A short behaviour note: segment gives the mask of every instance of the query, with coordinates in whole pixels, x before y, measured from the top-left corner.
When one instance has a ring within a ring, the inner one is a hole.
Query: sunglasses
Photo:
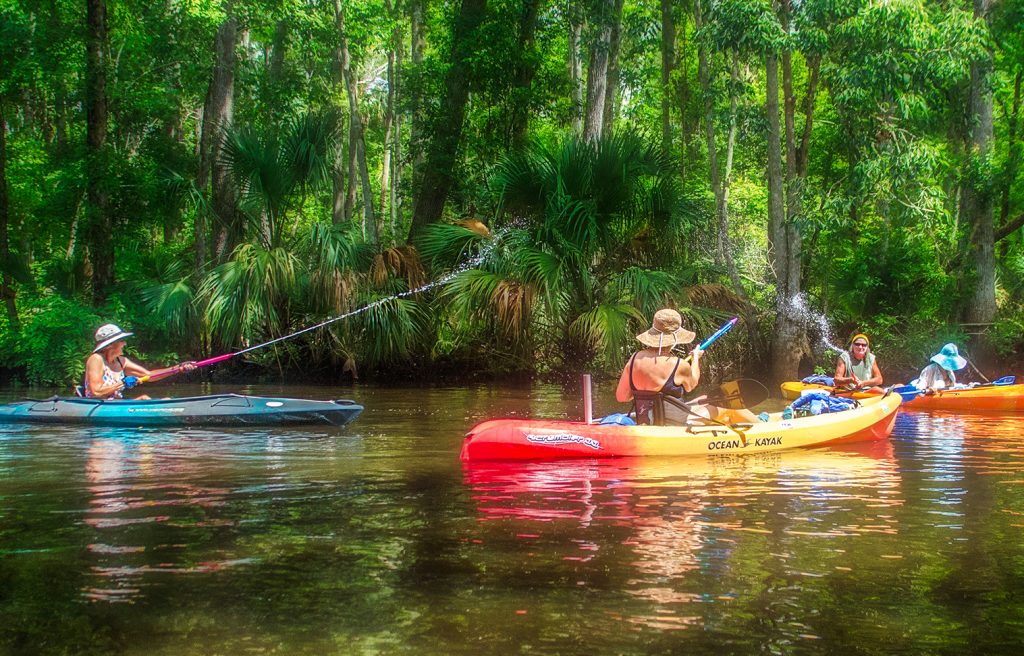
[[[851,346],[856,347],[860,347],[864,348],[868,347],[868,344],[864,343],[855,343]]]

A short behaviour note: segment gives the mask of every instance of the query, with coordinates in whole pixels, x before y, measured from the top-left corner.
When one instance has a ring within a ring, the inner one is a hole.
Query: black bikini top
[[[685,388],[674,383],[674,377],[683,358],[678,358],[673,369],[666,381],[658,392],[665,395],[680,398],[684,398],[686,394]],[[640,391],[636,387],[633,380],[633,368],[636,354],[634,354],[630,360],[629,369],[629,380],[631,391],[635,392]]]

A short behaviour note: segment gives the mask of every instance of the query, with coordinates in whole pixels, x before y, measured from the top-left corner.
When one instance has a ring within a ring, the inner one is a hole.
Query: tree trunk
[[[380,175],[380,185],[378,205],[382,219],[385,215],[385,208],[388,208],[390,197],[390,183],[391,171],[392,143],[395,138],[394,132],[395,118],[394,104],[395,58],[395,52],[392,46],[387,53],[387,69],[388,91],[384,114],[384,133],[382,159]],[[390,208],[387,215],[390,216]]]
[[[540,0],[524,0],[520,19],[517,49],[517,56],[511,112],[512,116],[510,130],[513,147],[521,147],[525,141],[529,125],[529,119],[531,115],[531,107],[529,101],[529,92],[537,70],[538,60],[535,51],[535,36],[539,12]]]
[[[1008,223],[1010,189],[1015,179],[1020,159],[1021,144],[1017,134],[1021,94],[1022,71],[1018,69],[1015,75],[1013,98],[1010,112],[1007,118],[1007,134],[1008,154],[1003,177],[1004,182],[1001,191],[999,220],[1000,231]]]
[[[287,20],[281,19],[277,21],[272,39],[271,51],[271,55],[269,63],[269,79],[275,84],[280,83],[284,76],[284,64],[287,52],[288,30],[289,26]]]
[[[355,133],[351,125],[352,121],[350,116],[348,135],[346,171],[347,184],[344,205],[344,213],[345,221],[351,221],[354,212],[357,194],[357,172],[358,164],[356,152],[355,137]],[[361,222],[361,234],[365,239],[366,233],[366,222]]]
[[[400,213],[400,197],[398,193],[402,179],[402,153],[401,149],[402,125],[402,113],[395,111],[403,90],[401,86],[401,81],[403,73],[403,43],[401,31],[396,27],[393,37],[395,57],[395,69],[393,75],[393,90],[392,109],[394,116],[393,136],[391,142],[391,157],[390,161],[392,170],[391,181],[389,187],[389,214],[392,244],[396,242],[399,233]]]
[[[609,49],[607,83],[604,107],[602,118],[602,134],[610,134],[618,110],[620,73],[619,56],[621,41],[621,31],[622,9],[623,0],[615,0],[614,11]]]
[[[398,17],[390,0],[385,0],[385,7],[389,15],[395,22],[387,53],[387,84],[388,90],[385,107],[384,120],[384,144],[381,169],[381,181],[378,205],[382,222],[387,215],[391,235],[394,236],[393,223],[394,211],[393,200],[394,196],[391,189],[392,165],[392,157],[398,157],[394,147],[397,136],[397,114],[395,110],[396,103],[398,78],[397,63],[398,52],[401,47],[401,31],[398,25]],[[389,208],[385,216],[385,207]]]
[[[200,143],[200,160],[196,186],[205,193],[208,182],[211,186],[210,195],[212,212],[219,219],[220,251],[226,247],[226,226],[233,226],[236,220],[236,194],[221,156],[224,133],[233,121],[235,53],[238,36],[238,24],[229,3],[226,8],[227,14],[215,37],[214,47],[215,61],[204,105]],[[208,247],[209,230],[204,211],[196,211],[195,228],[195,255],[196,271],[199,276],[205,270],[209,256]]]
[[[351,175],[351,166],[347,154],[351,149],[350,144],[346,145],[351,139],[351,132],[348,130],[348,141],[338,138],[335,143],[334,164],[332,172],[332,224],[337,225],[349,222],[354,201],[354,187],[351,200],[349,199],[347,182]],[[334,98],[340,97],[340,90],[345,83],[342,62],[342,51],[339,40],[334,49],[334,81],[337,91],[333,94]],[[334,100],[333,105],[339,117],[343,115],[345,109],[340,101]]]
[[[965,184],[963,201],[964,219],[971,224],[971,254],[976,274],[970,300],[964,316],[966,321],[974,323],[991,323],[996,316],[993,206],[992,195],[986,181],[989,176],[971,176],[969,182]],[[983,170],[987,167],[993,140],[993,120],[992,93],[989,82],[993,64],[991,52],[986,51],[985,55],[971,63],[969,113],[969,132],[968,157]],[[992,0],[974,0],[974,18],[987,21]]]
[[[418,182],[422,177],[425,147],[425,139],[426,129],[423,107],[421,85],[414,85],[410,95],[410,118],[411,122],[409,143],[411,154],[411,173],[414,186],[418,189]],[[414,70],[421,75],[424,54],[426,45],[425,36],[425,24],[426,0],[409,0],[411,37],[410,59]],[[417,201],[414,193],[413,198],[413,211],[414,215]]]
[[[570,1],[569,34],[569,69],[573,115],[573,130],[577,135],[581,135],[583,130],[584,101],[583,96],[583,81],[581,51],[581,47],[583,24],[583,16],[578,4]]]
[[[6,136],[7,128],[4,99],[0,96],[0,265],[3,269],[0,275],[0,294],[4,301],[10,330],[16,333],[19,329],[19,320],[16,304],[16,294],[8,268],[11,263],[8,232],[10,224],[8,186],[6,176]]]
[[[604,111],[608,87],[608,78],[609,58],[615,11],[616,0],[596,0],[594,20],[597,37],[592,46],[587,78],[587,96],[583,132],[584,138],[587,142],[602,137]]]
[[[106,65],[107,33],[105,0],[87,0],[86,76],[87,156],[87,212],[89,231],[89,243],[93,272],[92,281],[93,301],[98,305],[104,302],[114,281],[113,221],[108,209],[108,169],[106,161],[107,111],[106,88]]]
[[[677,50],[678,54],[675,66],[679,71],[676,95],[680,120],[680,180],[685,184],[688,177],[690,161],[697,159],[692,151],[694,138],[699,126],[699,119],[691,120],[689,109],[692,94],[690,80],[688,73],[689,67],[688,63],[692,50],[688,43],[687,36],[687,30],[684,23],[683,29],[678,30],[682,43]],[[683,14],[684,19],[687,14]]]
[[[357,81],[352,69],[345,24],[344,11],[341,0],[335,0],[335,15],[336,27],[340,41],[341,65],[349,104],[351,157],[355,160],[358,179],[360,183],[363,206],[363,217],[366,233],[373,244],[379,243],[378,227],[375,216],[373,198],[364,139],[364,123],[359,107]],[[350,178],[350,185],[354,182]]]
[[[420,180],[409,238],[416,237],[426,226],[440,221],[448,194],[453,184],[458,152],[462,139],[464,117],[470,89],[469,63],[474,54],[472,37],[481,24],[486,12],[486,0],[463,0],[459,14],[454,25],[450,66],[445,77],[445,95],[442,105],[442,112],[435,122],[423,172]]]
[[[782,137],[780,133],[779,104],[778,60],[776,55],[770,53],[766,58],[766,109],[768,121],[768,176],[769,254],[776,281],[776,318],[774,323],[770,362],[770,380],[773,385],[797,378],[800,362],[804,354],[802,346],[807,339],[804,335],[803,318],[796,314],[793,307],[794,295],[799,293],[799,244],[791,244],[790,228],[786,219],[785,190],[781,150]],[[794,282],[794,262],[797,269]]]
[[[672,88],[672,74],[675,66],[676,30],[673,13],[673,0],[661,0],[661,111],[662,149],[667,154],[672,153],[672,138],[671,111],[674,95]]]

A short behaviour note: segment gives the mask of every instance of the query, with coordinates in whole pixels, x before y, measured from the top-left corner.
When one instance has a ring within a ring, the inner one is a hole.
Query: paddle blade
[[[1009,375],[998,379],[992,382],[993,385],[1004,386],[1009,385],[1013,385],[1015,382],[1015,376]]]
[[[756,406],[768,398],[770,392],[762,383],[753,379],[745,378],[726,382],[719,386],[722,396],[721,406],[730,409],[741,409]]]
[[[900,395],[904,402],[909,402],[916,398],[921,392],[918,388],[912,385],[904,385],[900,386],[892,387],[892,391]]]

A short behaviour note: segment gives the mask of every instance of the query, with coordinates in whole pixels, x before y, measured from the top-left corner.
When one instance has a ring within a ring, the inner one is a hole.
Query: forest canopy
[[[553,377],[619,369],[657,308],[671,305],[703,336],[735,314],[744,326],[715,347],[712,367],[784,381],[830,365],[847,336],[866,331],[894,376],[911,373],[946,341],[958,341],[982,363],[1014,363],[1024,350],[1024,210],[1019,113],[1024,52],[1024,0],[253,0],[0,0],[0,367],[11,380],[63,385],[80,377],[96,326],[112,321],[134,331],[139,357],[167,361],[228,352],[348,313],[352,316],[249,355],[268,374],[324,378],[461,375]]]

